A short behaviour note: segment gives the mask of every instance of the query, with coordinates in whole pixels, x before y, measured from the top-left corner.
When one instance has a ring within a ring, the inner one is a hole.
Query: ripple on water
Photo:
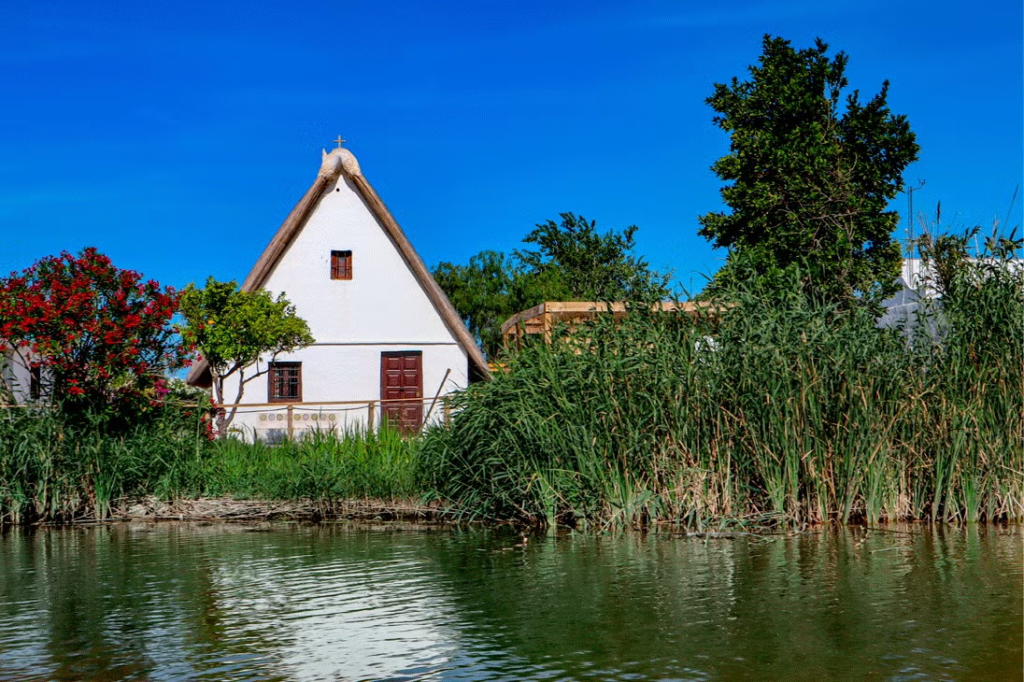
[[[518,537],[487,531],[401,532],[343,526],[272,526],[272,532],[253,533],[231,525],[132,525],[8,534],[0,539],[0,680],[144,679],[148,680],[413,679],[679,679],[1002,679],[1020,675],[1021,663],[1022,551],[1020,529],[912,529],[896,532],[832,531],[763,539],[701,540],[652,536],[536,538],[522,548]]]

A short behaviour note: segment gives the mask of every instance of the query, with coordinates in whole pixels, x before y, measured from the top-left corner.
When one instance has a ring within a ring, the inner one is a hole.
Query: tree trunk
[[[218,438],[223,438],[226,436],[227,422],[224,408],[223,407],[224,402],[223,395],[223,378],[217,377],[214,382],[215,400],[216,405],[215,412],[215,416],[216,434]]]

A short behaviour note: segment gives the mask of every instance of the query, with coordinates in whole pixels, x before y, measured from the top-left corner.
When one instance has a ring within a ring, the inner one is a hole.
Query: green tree
[[[863,104],[856,89],[840,102],[849,82],[844,75],[848,59],[842,51],[830,60],[827,45],[819,39],[812,48],[797,51],[784,39],[765,36],[759,64],[750,68],[750,80],[719,84],[707,102],[718,114],[713,121],[731,136],[730,153],[717,161],[711,168],[727,184],[720,192],[731,213],[712,212],[700,217],[700,233],[718,247],[730,248],[726,264],[712,282],[712,291],[749,276],[771,276],[786,268],[799,266],[812,293],[849,304],[855,301],[875,303],[896,291],[901,259],[900,246],[891,238],[899,217],[887,208],[888,204],[903,188],[902,171],[917,158],[918,146],[905,116],[892,114],[887,107],[888,80],[879,93]]]
[[[570,213],[563,213],[561,224],[550,220],[540,224],[524,238],[524,244],[536,245],[534,249],[516,250],[512,256],[493,251],[485,251],[473,256],[465,266],[442,262],[433,269],[434,277],[489,357],[495,357],[502,348],[501,325],[514,314],[549,300],[657,300],[667,295],[667,277],[650,269],[642,259],[633,255],[635,225],[620,232],[612,230],[604,234],[597,233],[596,223]]]
[[[516,259],[496,251],[485,251],[471,257],[467,265],[459,265],[443,262],[435,267],[433,274],[438,284],[446,293],[471,333],[475,336],[488,357],[496,357],[502,346],[501,325],[512,315],[546,300],[559,300],[567,298],[568,293],[556,274],[550,271],[537,274],[525,271]]]
[[[515,256],[527,271],[537,276],[550,275],[560,282],[566,294],[564,300],[590,300],[605,301],[629,299],[657,300],[667,295],[668,277],[649,269],[643,259],[634,255],[636,226],[629,226],[621,232],[611,231],[601,235],[596,228],[596,223],[570,213],[561,213],[561,224],[550,220],[536,226],[524,239],[524,243],[537,245],[535,250],[516,250]]]
[[[236,281],[220,282],[210,277],[202,290],[191,284],[181,293],[180,311],[187,322],[181,333],[185,341],[195,346],[208,363],[213,379],[214,399],[219,406],[225,404],[225,379],[238,373],[238,388],[233,403],[237,405],[243,396],[246,384],[269,371],[269,365],[279,354],[290,352],[315,343],[306,322],[297,316],[293,305],[281,294],[275,299],[265,290],[246,292],[238,290]],[[220,436],[225,434],[237,410],[237,406],[228,413],[218,414],[217,429]]]

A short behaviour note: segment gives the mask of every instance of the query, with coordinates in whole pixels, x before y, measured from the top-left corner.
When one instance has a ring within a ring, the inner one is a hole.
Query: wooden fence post
[[[444,421],[446,425],[450,425],[450,411],[451,413],[450,403],[446,395],[443,401]]]
[[[374,401],[368,401],[368,432],[374,432],[375,423],[374,425],[375,418],[375,405]]]
[[[287,417],[288,425],[287,432],[289,441],[293,440],[294,427],[293,422],[293,413],[294,407],[292,404],[288,404],[287,409]]]

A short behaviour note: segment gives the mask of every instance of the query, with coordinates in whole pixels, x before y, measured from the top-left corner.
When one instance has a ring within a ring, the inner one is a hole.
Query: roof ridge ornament
[[[322,163],[318,175],[324,177],[332,178],[337,178],[342,171],[351,176],[356,176],[361,175],[361,170],[358,162],[352,152],[340,146],[328,153],[325,148],[322,151]]]

